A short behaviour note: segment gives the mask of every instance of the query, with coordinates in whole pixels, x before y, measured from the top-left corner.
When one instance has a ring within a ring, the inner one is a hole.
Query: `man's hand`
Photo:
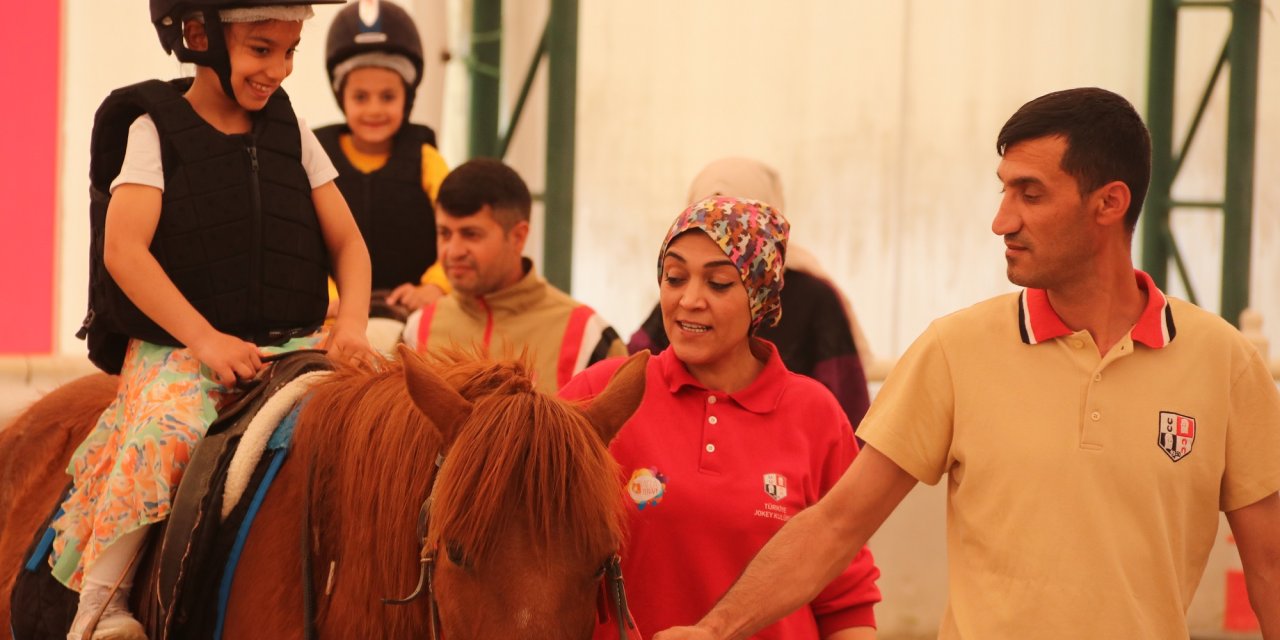
[[[415,285],[411,283],[406,283],[397,287],[387,296],[386,300],[389,305],[397,304],[407,308],[411,311],[416,310],[439,299],[444,295],[444,291],[438,286],[434,284]]]

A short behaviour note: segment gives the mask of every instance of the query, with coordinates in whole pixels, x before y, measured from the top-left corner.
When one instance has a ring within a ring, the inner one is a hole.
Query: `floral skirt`
[[[169,514],[177,485],[195,447],[204,436],[228,390],[213,380],[212,374],[188,349],[157,345],[133,339],[127,348],[117,395],[73,456],[67,471],[73,480],[73,488],[62,506],[63,513],[51,524],[57,533],[50,558],[53,575],[71,589],[80,590],[85,572],[106,547],[130,531],[164,520]],[[259,348],[263,355],[314,347],[324,338],[323,331],[276,346]]]

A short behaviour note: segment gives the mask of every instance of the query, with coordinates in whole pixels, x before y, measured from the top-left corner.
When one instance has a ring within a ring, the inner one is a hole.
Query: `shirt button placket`
[[[705,449],[708,453],[714,453],[716,449],[715,443],[707,442]],[[718,424],[718,419],[714,414],[708,417],[707,421],[709,425],[714,426]],[[709,401],[715,399],[712,396]],[[711,440],[710,436],[708,439]]]
[[[718,400],[715,395],[708,395],[706,399],[706,424],[704,428],[704,442],[703,467],[718,472],[719,468],[717,458],[713,456],[717,450],[717,440],[715,428],[719,421],[718,417],[711,413]]]

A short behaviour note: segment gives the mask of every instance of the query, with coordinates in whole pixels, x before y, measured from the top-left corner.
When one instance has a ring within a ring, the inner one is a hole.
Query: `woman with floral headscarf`
[[[641,631],[651,631],[697,621],[731,585],[751,559],[783,523],[827,493],[858,452],[845,414],[829,391],[815,381],[788,371],[771,343],[754,336],[760,327],[778,322],[789,223],[771,206],[755,200],[715,197],[694,203],[676,218],[661,246],[658,264],[661,315],[671,347],[649,361],[645,394],[641,405],[609,446],[621,466],[632,505],[629,539],[621,554],[630,607]],[[756,638],[858,640],[875,637],[873,605],[881,599],[875,581],[879,573],[865,548],[811,603],[758,634]],[[604,361],[580,374],[560,392],[567,398],[588,398],[601,390],[623,360]]]

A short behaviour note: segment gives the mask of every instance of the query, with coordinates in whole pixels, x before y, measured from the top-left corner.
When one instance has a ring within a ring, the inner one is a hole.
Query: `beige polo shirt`
[[[972,639],[1187,638],[1186,609],[1199,582],[1218,529],[1219,513],[1250,505],[1280,489],[1280,393],[1256,350],[1228,323],[1188,303],[1165,298],[1144,272],[1135,275],[1148,294],[1148,306],[1130,334],[1101,356],[1088,331],[1072,332],[1053,311],[1043,290],[1032,290],[998,297],[935,321],[907,352],[885,383],[858,434],[918,479],[932,485],[947,473],[950,594],[939,637]]]

